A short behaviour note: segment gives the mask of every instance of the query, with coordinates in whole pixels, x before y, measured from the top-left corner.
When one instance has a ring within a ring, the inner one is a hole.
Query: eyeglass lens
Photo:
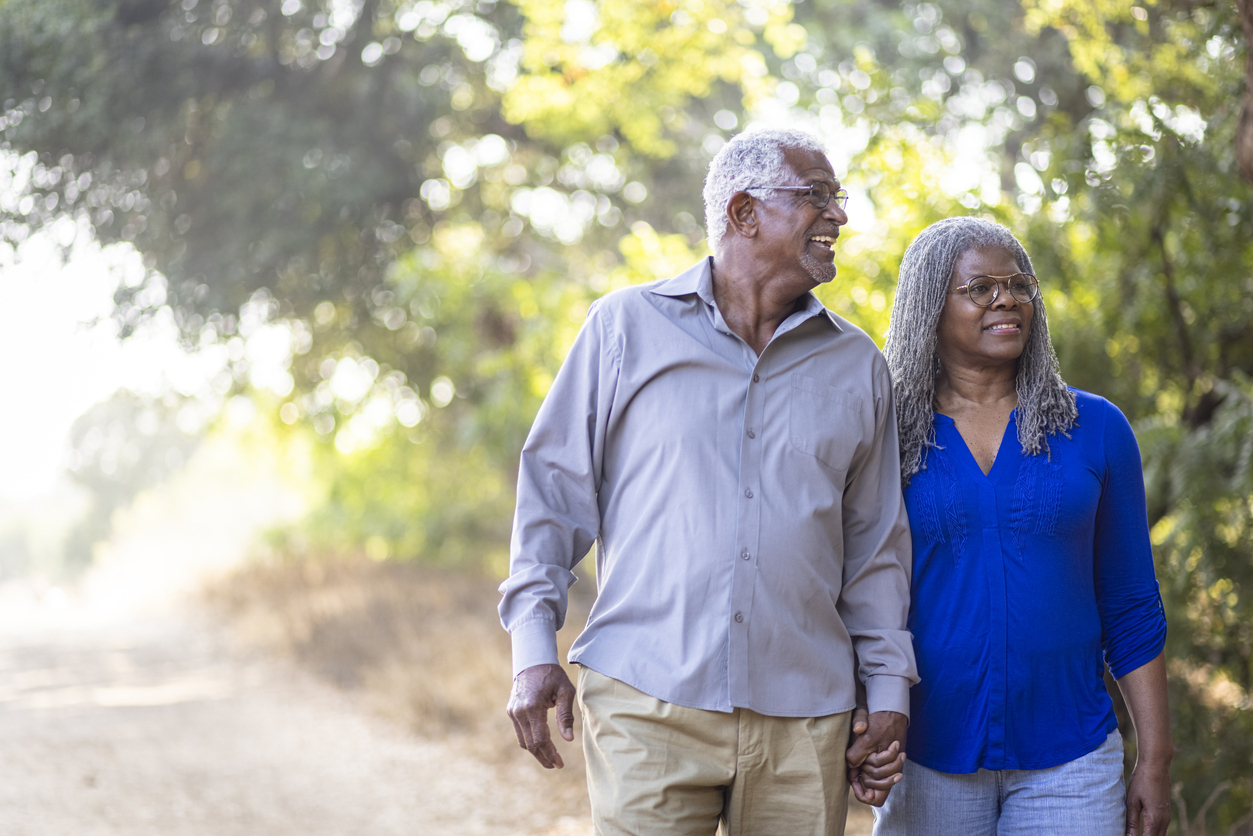
[[[974,303],[981,306],[989,306],[995,301],[999,294],[1002,279],[1014,299],[1021,303],[1031,302],[1035,297],[1038,290],[1038,284],[1035,278],[1027,274],[1020,273],[1009,277],[1000,277],[996,278],[980,276],[973,279],[967,284],[968,293]]]
[[[816,208],[825,208],[833,196],[842,209],[847,205],[848,194],[843,189],[833,192],[829,184],[820,180],[812,183],[809,188],[808,198]]]

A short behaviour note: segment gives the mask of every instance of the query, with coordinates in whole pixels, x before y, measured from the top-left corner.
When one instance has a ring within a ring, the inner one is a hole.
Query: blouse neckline
[[[950,455],[977,478],[989,482],[999,481],[1006,469],[1016,469],[1008,460],[1013,459],[1016,464],[1018,458],[1016,416],[1016,407],[1011,413],[1000,442],[995,459],[989,471],[985,474],[974,457],[952,418],[937,411],[933,413],[937,422],[947,427],[947,432],[954,436],[949,441]]]

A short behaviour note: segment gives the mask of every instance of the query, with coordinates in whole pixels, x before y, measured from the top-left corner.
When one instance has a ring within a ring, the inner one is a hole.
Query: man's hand
[[[1165,836],[1170,820],[1170,782],[1168,766],[1148,765],[1138,762],[1132,773],[1126,796],[1126,836]]]
[[[528,751],[547,769],[562,768],[564,764],[551,738],[547,720],[547,710],[555,705],[557,723],[561,736],[567,741],[573,741],[573,706],[576,690],[561,666],[557,664],[543,664],[524,669],[515,677],[507,711],[513,722],[519,745]]]
[[[860,802],[878,807],[883,805],[892,787],[902,779],[902,771],[905,759],[904,744],[908,720],[903,714],[887,711],[870,714],[861,706],[854,710],[851,733],[851,744],[846,753],[849,783],[853,786],[854,795]]]

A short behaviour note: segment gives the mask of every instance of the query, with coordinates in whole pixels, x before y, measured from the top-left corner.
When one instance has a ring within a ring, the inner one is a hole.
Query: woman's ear
[[[747,192],[741,191],[733,195],[728,203],[726,212],[730,231],[747,238],[755,237],[758,231],[758,225],[755,213],[755,201]]]

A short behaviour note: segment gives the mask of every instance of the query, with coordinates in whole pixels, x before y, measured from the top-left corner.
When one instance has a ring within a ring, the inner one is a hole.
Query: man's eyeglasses
[[[744,190],[749,192],[757,190],[788,190],[805,192],[805,196],[814,207],[821,209],[826,207],[834,197],[841,209],[845,208],[849,195],[844,189],[833,190],[827,182],[819,180],[805,186],[777,185],[767,185],[750,187]]]
[[[998,299],[1002,281],[1014,299],[1023,304],[1032,302],[1038,294],[1038,283],[1035,276],[1025,273],[1018,273],[1007,276],[974,276],[963,286],[955,288],[953,292],[965,290],[973,303],[983,307],[989,307]]]

